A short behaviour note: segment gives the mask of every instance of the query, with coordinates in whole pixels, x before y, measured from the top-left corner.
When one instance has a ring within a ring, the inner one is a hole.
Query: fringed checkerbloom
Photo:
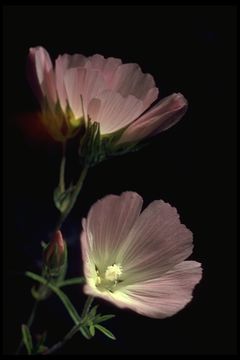
[[[51,135],[58,141],[65,141],[65,139],[74,135],[81,124],[87,125],[88,119],[100,124],[100,135],[111,135],[124,128],[116,144],[120,145],[131,142],[138,142],[147,137],[155,135],[175,124],[185,114],[187,107],[187,100],[179,93],[175,93],[163,99],[153,107],[149,109],[150,105],[158,98],[158,90],[152,75],[143,73],[138,65],[134,63],[123,64],[120,59],[111,57],[106,58],[98,54],[88,57],[79,54],[71,55],[66,54],[57,56],[54,67],[47,51],[42,47],[35,47],[30,49],[29,58],[29,78],[33,88],[42,106],[43,112],[43,120]]]
[[[191,255],[193,247],[192,240],[192,232],[185,227],[180,221],[179,216],[175,208],[161,200],[154,201],[142,212],[143,199],[135,192],[124,192],[120,196],[110,195],[96,202],[91,208],[86,219],[83,219],[83,229],[81,237],[82,252],[86,282],[84,292],[89,295],[102,298],[111,302],[121,308],[130,308],[138,313],[149,317],[160,318],[172,316],[183,308],[191,301],[194,287],[200,281],[202,274],[201,263],[194,261],[184,261]]]

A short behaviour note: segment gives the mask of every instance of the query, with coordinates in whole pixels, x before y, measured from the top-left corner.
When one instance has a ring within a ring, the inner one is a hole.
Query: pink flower
[[[115,133],[119,130],[124,130],[116,145],[139,141],[147,137],[155,135],[175,124],[185,114],[187,107],[187,101],[181,93],[171,95],[163,99],[151,109],[147,110],[158,97],[158,91],[153,78],[150,74],[144,74],[138,65],[133,63],[123,64],[120,59],[111,57],[106,58],[98,54],[88,57],[79,54],[71,55],[66,54],[57,56],[54,67],[46,50],[42,47],[30,48],[29,59],[29,71],[31,84],[40,102],[44,103],[45,113],[43,119],[53,137],[60,141],[75,134],[75,130],[84,122],[86,127],[88,118],[100,124],[100,135],[107,135]]]
[[[89,211],[87,218],[83,220],[83,231],[81,237],[82,252],[84,264],[84,272],[86,279],[84,290],[86,294],[102,298],[111,302],[121,308],[129,308],[143,315],[155,318],[161,318],[172,316],[183,308],[191,301],[194,287],[200,281],[202,274],[201,264],[195,261],[184,261],[192,252],[193,247],[192,240],[192,233],[180,222],[177,210],[161,200],[154,201],[142,212],[143,199],[136,193],[132,192],[124,192],[120,196],[110,195],[96,202]]]

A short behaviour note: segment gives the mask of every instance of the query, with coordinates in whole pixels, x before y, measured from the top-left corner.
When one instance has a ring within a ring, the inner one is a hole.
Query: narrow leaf
[[[21,328],[22,332],[22,338],[25,346],[27,350],[28,355],[30,355],[32,354],[33,346],[32,341],[32,337],[29,329],[27,325],[23,324],[22,324]]]
[[[96,324],[95,327],[96,328],[108,337],[113,340],[116,340],[116,338],[109,330],[104,327],[100,325]]]
[[[89,340],[90,338],[90,337],[86,328],[82,326],[81,325],[79,329],[82,334],[85,338]]]
[[[108,320],[116,316],[112,314],[108,314],[110,315],[104,315],[99,317],[94,320],[94,322],[95,324],[103,322]]]
[[[92,337],[95,335],[95,329],[93,323],[91,323],[89,329],[89,331]]]

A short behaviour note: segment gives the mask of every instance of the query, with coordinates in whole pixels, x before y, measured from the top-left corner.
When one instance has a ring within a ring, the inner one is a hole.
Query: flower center
[[[122,274],[122,266],[119,264],[114,264],[107,267],[105,273],[101,274],[100,274],[98,270],[96,268],[96,285],[101,291],[108,290],[112,292],[113,292],[118,282],[121,282],[120,277]]]
[[[115,265],[108,266],[106,271],[105,274],[105,279],[111,281],[117,281],[122,273],[122,269],[121,265],[113,264]]]

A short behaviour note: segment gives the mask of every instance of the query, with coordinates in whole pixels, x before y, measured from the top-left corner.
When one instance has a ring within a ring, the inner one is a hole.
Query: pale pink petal
[[[104,267],[109,262],[115,260],[116,253],[123,240],[127,235],[131,229],[140,213],[143,200],[137,193],[131,192],[123,192],[120,196],[110,195],[96,202],[91,208],[86,221],[83,221],[83,232],[81,237],[83,252],[83,257],[85,261],[87,255],[93,258],[96,265],[100,268]]]
[[[109,57],[111,58],[107,58],[105,64],[104,63],[103,74],[104,78],[107,85],[107,88],[111,89],[111,82],[117,69],[122,63],[122,62],[120,59],[116,58]]]
[[[97,54],[90,57],[88,59],[91,64],[92,68],[96,69],[101,71],[105,81],[106,85],[106,89],[111,89],[111,81],[117,69],[122,63],[121,59],[116,58],[108,57],[110,58],[105,58],[101,55]]]
[[[159,92],[158,88],[156,87],[152,87],[154,88],[149,89],[144,98],[143,97],[144,109],[143,111],[144,111],[158,98]]]
[[[95,69],[89,68],[88,68],[86,73],[86,77],[83,90],[83,100],[86,111],[90,102],[93,98],[98,98],[99,94],[104,91],[106,87],[101,71]]]
[[[53,109],[57,101],[57,95],[55,83],[55,74],[52,68],[48,73],[45,74],[45,77],[42,84],[42,87],[44,91],[48,101],[49,104]]]
[[[87,61],[86,57],[80,54],[71,55],[66,54],[62,55],[59,55],[55,62],[56,84],[57,91],[60,104],[64,112],[67,104],[67,94],[64,81],[65,74],[68,68],[69,69],[79,67],[84,67]]]
[[[88,61],[92,62],[91,63],[91,65],[93,69],[102,70],[105,64],[106,60],[102,55],[96,54],[88,58]]]
[[[50,102],[56,102],[56,92],[54,84],[55,84],[54,71],[53,73],[52,63],[48,53],[44,48],[39,46],[40,47],[30,48],[29,55],[29,60],[28,64],[29,72],[29,79],[32,86],[40,101],[42,97],[39,90],[41,89],[42,95],[47,97]]]
[[[97,121],[95,120],[99,117],[98,116],[101,106],[101,100],[95,98],[91,100],[88,106],[87,113],[90,118],[93,121]]]
[[[117,256],[117,262],[121,264],[126,275],[127,283],[133,283],[137,281],[149,280],[158,277],[170,269],[178,263],[186,259],[192,252],[193,245],[192,242],[192,232],[187,229],[185,225],[181,223],[176,209],[169,204],[161,200],[156,200],[151,203],[140,215],[127,237],[123,240]]]
[[[56,86],[59,100],[63,111],[65,110],[67,104],[66,99],[67,101],[67,94],[64,82],[64,79],[65,73],[68,67],[69,61],[68,62],[68,58],[65,54],[64,56],[58,56],[55,63],[55,64]]]
[[[84,91],[84,87],[86,76],[86,72],[88,71],[84,68],[70,68],[72,69],[68,69],[65,73],[64,80],[64,84],[66,89],[67,97],[68,102],[76,118],[83,116],[83,110],[82,105],[81,96],[83,96]]]
[[[106,134],[114,132],[122,128],[133,121],[137,117],[142,113],[143,105],[142,101],[138,100],[138,99],[131,95],[124,98],[118,93],[106,90],[99,95],[97,99],[101,101],[101,105],[97,113],[97,117],[92,119],[92,120],[100,123],[100,128],[101,134]],[[92,107],[91,102],[88,106]]]
[[[128,308],[140,314],[154,318],[164,318],[172,316],[184,308],[192,299],[192,295],[194,288],[199,282],[202,276],[202,269],[200,263],[193,261],[185,261],[178,264],[172,269],[159,278],[130,285],[112,293],[99,291],[94,287],[87,284],[84,287],[85,294],[95,296],[111,302],[115,305],[121,308]]]
[[[87,61],[87,59],[84,55],[78,54],[70,55],[66,54],[63,56],[66,56],[68,60],[68,68],[83,67],[84,67]]]
[[[186,112],[188,106],[187,101],[182,94],[178,93],[179,94],[173,94],[167,97],[162,100],[154,107],[141,116],[132,123],[126,130],[123,134],[118,143],[119,144],[126,143],[124,142],[139,141],[149,136],[153,136],[167,129],[172,126],[180,120]]]
[[[121,64],[117,69],[111,82],[111,88],[116,91],[121,93],[123,96],[132,95],[142,100],[146,97],[146,95],[150,89],[155,87],[155,83],[153,77],[149,74],[143,74],[140,68],[137,64]]]

